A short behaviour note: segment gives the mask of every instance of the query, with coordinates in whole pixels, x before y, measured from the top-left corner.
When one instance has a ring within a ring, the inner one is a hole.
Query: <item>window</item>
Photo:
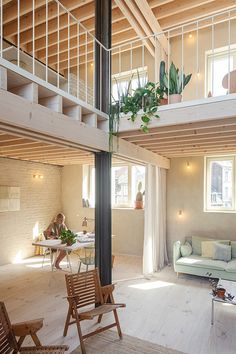
[[[205,202],[205,211],[236,211],[235,208],[236,205],[235,200],[235,182],[234,180],[236,164],[236,156],[229,156],[225,157],[206,158],[205,163],[206,189]]]
[[[228,90],[222,86],[222,81],[224,77],[228,72],[230,66],[230,72],[236,68],[236,48],[231,48],[230,53],[227,48],[219,48],[214,50],[214,53],[211,51],[206,52],[206,90],[205,95],[206,93],[206,97],[210,91],[213,96],[226,95]]]
[[[112,181],[111,185],[112,191],[112,207],[122,208],[123,207],[134,207],[134,203],[138,189],[138,185],[142,186],[141,190],[142,194],[144,192],[145,184],[145,167],[140,165],[122,164],[123,165],[119,164],[112,166]],[[83,206],[95,207],[95,169],[93,166],[85,165],[83,167]]]
[[[125,94],[128,89],[130,94],[133,90],[134,90],[139,87],[139,80],[142,87],[147,81],[147,67],[143,67],[145,68],[139,68],[129,71],[116,74],[112,76],[112,98],[114,101],[118,101],[120,95]]]

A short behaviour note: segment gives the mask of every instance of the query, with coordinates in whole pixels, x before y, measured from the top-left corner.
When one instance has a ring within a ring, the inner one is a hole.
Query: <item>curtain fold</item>
[[[166,239],[166,170],[150,164],[146,165],[145,194],[145,211],[144,234],[143,263],[143,274],[149,274],[154,273],[160,270],[168,263]]]

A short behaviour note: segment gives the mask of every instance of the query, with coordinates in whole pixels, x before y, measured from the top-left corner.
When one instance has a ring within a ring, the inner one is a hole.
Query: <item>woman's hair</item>
[[[65,220],[65,215],[61,213],[58,213],[55,219],[55,221],[61,218],[64,220]]]

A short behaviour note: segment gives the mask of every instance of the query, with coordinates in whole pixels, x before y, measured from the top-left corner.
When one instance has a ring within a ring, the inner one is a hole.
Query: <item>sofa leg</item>
[[[177,272],[177,278],[179,278],[179,272]]]

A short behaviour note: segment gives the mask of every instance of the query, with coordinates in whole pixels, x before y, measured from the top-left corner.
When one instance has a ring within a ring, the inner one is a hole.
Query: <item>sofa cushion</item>
[[[227,262],[222,261],[218,260],[214,260],[209,258],[204,258],[200,256],[194,255],[192,255],[188,257],[182,257],[177,260],[176,263],[177,264],[184,266],[188,266],[204,268],[210,269],[221,270],[225,270],[227,266]]]
[[[213,245],[213,254],[212,258],[215,260],[221,260],[227,262],[231,260],[231,246],[218,243],[219,242],[215,242]]]
[[[193,254],[201,256],[202,254],[202,247],[201,243],[204,241],[213,241],[213,239],[211,239],[203,237],[196,236],[192,236],[192,242]]]
[[[213,252],[213,245],[214,241],[202,241],[201,244],[202,253],[202,257],[212,258]]]
[[[230,240],[212,240],[210,241],[202,241],[201,243],[202,253],[202,257],[212,258],[214,259],[218,259],[227,261],[231,259],[231,258],[227,260],[218,258],[213,258],[213,252],[215,243],[218,243],[224,245],[228,245],[230,244]]]
[[[236,273],[236,259],[233,259],[227,263],[226,271],[232,273]]]
[[[230,244],[230,240],[220,240],[209,238],[197,236],[192,236],[192,244],[193,254],[201,256],[202,254],[202,242],[210,241],[213,242],[219,242],[223,244],[229,245]],[[212,258],[212,255],[211,256]]]
[[[185,244],[182,244],[180,248],[182,257],[186,257],[191,255],[192,253],[192,247],[189,242],[185,242]]]
[[[236,241],[231,241],[232,254],[232,258],[236,258]]]

